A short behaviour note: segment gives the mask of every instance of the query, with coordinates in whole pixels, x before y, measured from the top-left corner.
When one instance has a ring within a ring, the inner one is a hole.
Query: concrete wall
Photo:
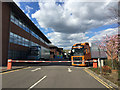
[[[10,8],[8,4],[4,2],[2,4],[2,65],[6,65],[7,64],[8,50],[9,39],[9,35],[10,21]]]
[[[0,66],[2,66],[2,2],[0,2]]]

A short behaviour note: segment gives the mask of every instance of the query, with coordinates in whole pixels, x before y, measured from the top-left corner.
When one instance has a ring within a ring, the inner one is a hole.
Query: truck
[[[72,46],[71,51],[71,55],[72,65],[75,66],[85,66],[89,65],[89,62],[84,62],[87,61],[91,60],[91,53],[89,43],[85,42],[87,43],[77,43]],[[75,62],[74,63],[74,61],[75,61]],[[78,61],[78,62],[77,63],[77,61]]]

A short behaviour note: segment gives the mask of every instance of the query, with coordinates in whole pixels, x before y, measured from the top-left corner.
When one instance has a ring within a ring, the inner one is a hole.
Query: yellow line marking
[[[96,76],[85,69],[83,70],[85,71],[90,75],[93,77],[102,84],[106,87],[110,89],[111,90],[111,87],[113,90],[113,87],[109,85],[105,82]]]
[[[91,76],[103,83],[111,88],[114,88],[112,87],[99,78],[93,74],[87,71]]]
[[[23,69],[27,69],[32,67],[27,67],[25,68],[24,68],[16,70],[9,71],[1,73],[0,74],[4,74],[13,72],[18,71]]]
[[[90,75],[102,84],[106,87],[109,88],[105,83],[93,75],[89,73]]]
[[[110,86],[105,82],[93,74],[87,71],[90,75],[94,77],[103,82],[110,87],[112,88],[114,88]]]

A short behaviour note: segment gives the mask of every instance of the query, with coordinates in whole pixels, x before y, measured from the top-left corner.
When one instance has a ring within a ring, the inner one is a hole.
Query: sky
[[[117,0],[105,0],[102,2],[98,2],[99,0],[98,1],[94,0],[91,3],[90,0],[48,0],[29,0],[32,2],[24,2],[24,0],[14,0],[15,2],[22,10],[32,21],[46,36],[52,43],[53,45],[64,48],[65,49],[70,49],[74,43],[87,42],[91,43],[97,40],[102,40],[102,39],[106,34],[109,35],[113,35],[118,33],[118,26],[116,22],[116,18],[113,17],[115,16],[114,12],[110,9],[115,8],[117,9],[117,2],[112,2]]]

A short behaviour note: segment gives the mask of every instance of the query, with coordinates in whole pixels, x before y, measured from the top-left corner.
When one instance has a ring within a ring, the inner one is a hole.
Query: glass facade
[[[34,31],[27,26],[27,25],[22,22],[22,20],[16,18],[12,12],[11,17],[11,22],[12,22],[24,30],[29,33],[36,38],[46,44],[49,44],[45,41],[34,32],[32,32]]]
[[[27,39],[16,34],[12,32],[10,32],[9,42],[12,43],[27,47],[36,46],[40,46],[40,45]],[[45,41],[34,32],[34,30],[28,27],[27,24],[23,23],[25,22],[23,21],[22,20],[15,17],[13,13],[11,15],[11,22],[12,22],[24,30],[28,33],[29,33],[37,39],[42,42],[48,45],[48,44],[50,44]],[[8,53],[8,59],[27,59],[28,53],[28,51],[24,51],[20,50],[22,51],[14,50],[10,50],[9,48]]]
[[[24,46],[28,47],[33,46],[38,46],[40,45],[29,40],[18,35],[11,32],[10,33],[10,39],[9,37],[10,41],[9,39],[10,43],[12,43]]]
[[[19,51],[13,50],[9,50],[8,53],[8,59],[27,59],[27,55],[29,53],[26,51]]]
[[[20,45],[27,47],[34,46],[38,46],[40,45],[29,40],[18,35],[14,33],[10,32],[10,38],[9,39],[10,43],[12,43]],[[8,58],[11,59],[27,59],[28,53],[28,51],[23,51],[13,50],[9,50],[8,53]]]

